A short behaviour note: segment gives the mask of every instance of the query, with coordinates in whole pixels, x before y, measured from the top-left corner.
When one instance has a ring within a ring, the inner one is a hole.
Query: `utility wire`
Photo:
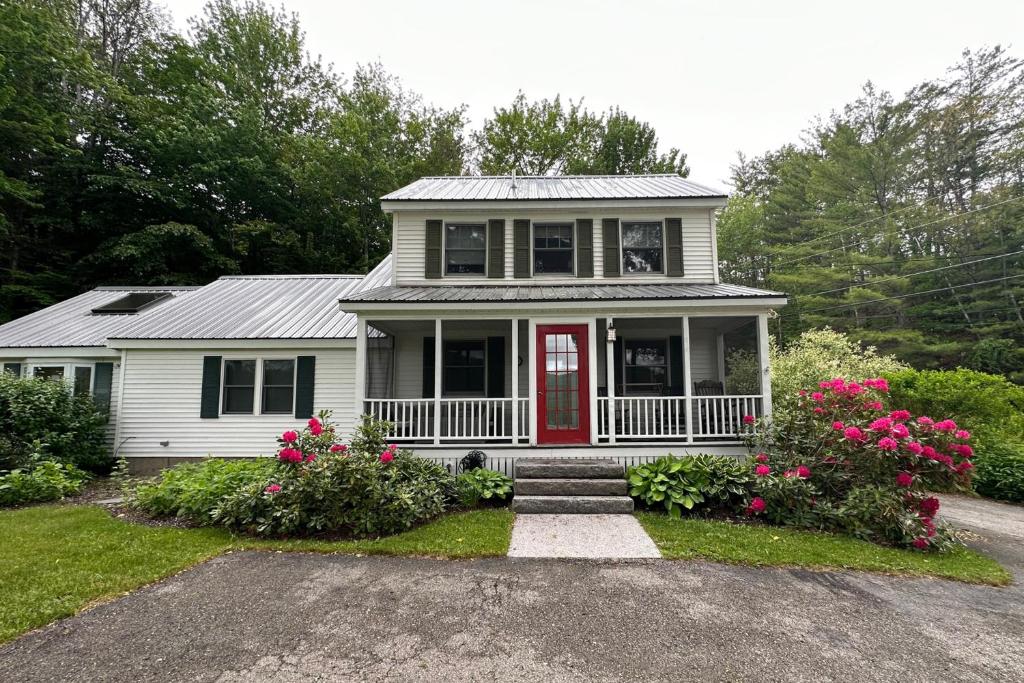
[[[847,285],[839,288],[800,295],[804,297],[817,296],[828,294],[858,287],[872,286],[920,275],[958,268],[999,258],[1003,258],[1013,256],[1024,253],[1024,249],[1004,254],[995,255],[988,257],[926,270],[916,271],[912,273],[894,276],[878,280],[869,281],[864,283]]]
[[[875,236],[850,245],[846,245],[781,262],[774,265],[776,269],[782,266],[812,258],[863,245],[880,236],[890,236],[899,233],[911,232],[955,218],[991,209],[1009,203],[1022,200],[1024,196],[1018,196],[1012,198],[977,208],[950,215],[921,224],[904,228],[898,228],[893,232]]]
[[[924,315],[918,315],[902,316],[908,320],[930,320],[944,316],[955,316],[958,320],[962,319],[962,314],[957,311],[950,311],[948,312],[941,312]],[[1019,306],[1005,306],[1007,307],[990,308],[965,311],[970,315],[978,315],[989,313],[1012,311],[1017,310]],[[863,315],[857,317],[861,320],[896,317],[901,315],[900,311],[892,313]],[[995,324],[1014,321],[995,321]]]
[[[799,315],[807,315],[820,312],[850,307],[906,298],[912,296],[924,295],[942,292],[955,289],[975,287],[986,284],[1024,277],[1024,273],[1002,277],[974,283],[967,283],[930,290],[868,300],[848,303],[816,309],[808,311],[800,311],[799,314],[795,313],[790,316]]]

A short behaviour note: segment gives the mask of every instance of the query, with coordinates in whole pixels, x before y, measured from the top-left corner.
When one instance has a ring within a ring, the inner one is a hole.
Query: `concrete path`
[[[939,518],[969,532],[966,539],[968,545],[995,558],[1013,571],[1017,582],[1024,582],[1024,506],[1007,504],[981,498],[941,494]]]
[[[515,519],[508,557],[550,558],[629,559],[644,558],[661,558],[660,553],[652,540],[634,517],[626,514],[519,514]]]
[[[498,558],[470,561],[264,553],[232,553],[0,647],[0,680],[22,683],[62,681],[261,682],[326,681],[596,681],[1024,681],[1024,592],[1017,589],[971,586],[938,580],[897,578],[867,574],[739,567],[702,562],[649,561],[632,563]]]

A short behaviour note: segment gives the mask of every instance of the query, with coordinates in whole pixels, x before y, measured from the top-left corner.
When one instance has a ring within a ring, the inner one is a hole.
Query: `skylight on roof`
[[[132,292],[115,300],[92,309],[91,313],[95,315],[133,314],[173,297],[173,293],[162,291],[153,292]]]

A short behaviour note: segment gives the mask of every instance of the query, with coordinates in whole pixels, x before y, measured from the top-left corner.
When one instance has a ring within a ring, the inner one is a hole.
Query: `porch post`
[[[772,412],[772,401],[769,356],[769,344],[768,317],[767,313],[758,314],[758,352],[760,367],[762,403],[762,418],[770,419]]]
[[[356,408],[355,415],[356,423],[353,428],[359,423],[361,417],[366,411],[365,391],[366,379],[367,335],[367,320],[357,314],[356,347],[354,390],[355,394]]]
[[[691,353],[689,316],[684,315],[681,319],[681,327],[683,347],[683,370],[686,438],[687,443],[693,443],[694,439],[693,431],[692,396]]]
[[[511,425],[512,446],[518,445],[519,435],[519,409],[518,405],[519,393],[519,368],[518,364],[519,350],[519,319],[512,317],[511,322]]]
[[[616,408],[615,381],[615,374],[614,370],[615,364],[614,342],[608,339],[607,327],[614,327],[614,320],[610,317],[606,319],[606,328],[605,332],[606,342],[606,370],[607,416],[607,423],[609,444],[615,444],[617,431]]]
[[[441,400],[443,365],[443,341],[442,336],[443,328],[442,319],[436,317],[435,322],[434,367],[434,390],[433,441],[435,445],[439,445],[441,438]]]

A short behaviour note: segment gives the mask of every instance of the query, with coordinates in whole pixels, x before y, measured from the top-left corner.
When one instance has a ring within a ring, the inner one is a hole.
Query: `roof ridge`
[[[678,177],[689,182],[695,182],[674,173],[640,173],[636,174],[571,174],[549,175],[514,175],[515,179],[529,179],[552,180],[571,178],[626,178],[649,177]],[[513,179],[512,174],[484,175],[466,174],[468,175],[437,175],[421,176],[419,179]]]
[[[263,279],[267,280],[278,279],[361,279],[366,277],[366,274],[250,274],[248,275],[224,275],[219,277],[218,280],[246,279]]]

